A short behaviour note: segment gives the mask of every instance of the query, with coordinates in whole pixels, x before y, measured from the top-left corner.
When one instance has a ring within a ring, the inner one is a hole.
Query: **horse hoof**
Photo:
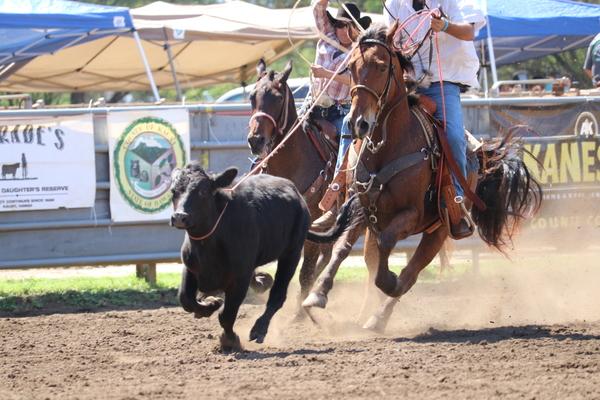
[[[259,318],[255,323],[250,332],[249,336],[249,340],[252,341],[256,341],[256,343],[263,343],[266,335],[268,326],[261,322]]]
[[[380,334],[384,333],[385,328],[385,324],[383,320],[377,316],[374,315],[369,318],[369,320],[363,325],[363,329],[365,329],[376,333],[380,333]]]
[[[316,307],[324,309],[326,307],[327,303],[328,300],[326,296],[322,294],[311,292],[304,301],[303,300],[302,306],[306,308],[312,307]]]
[[[254,341],[257,343],[261,344],[263,343],[265,338],[265,334],[253,331],[251,331],[250,334],[249,339],[250,341]]]
[[[238,335],[234,333],[232,337],[224,333],[220,337],[220,341],[221,351],[225,353],[235,352],[239,352],[243,350],[240,340]]]

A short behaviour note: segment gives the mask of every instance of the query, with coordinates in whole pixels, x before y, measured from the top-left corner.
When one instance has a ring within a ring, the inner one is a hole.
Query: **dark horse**
[[[285,139],[285,143],[266,161],[258,160],[262,165],[262,171],[269,174],[286,178],[292,181],[306,200],[312,220],[321,215],[318,204],[332,177],[336,154],[323,135],[298,128],[293,132],[289,131],[297,123],[298,117],[292,92],[287,84],[287,80],[293,67],[289,62],[281,73],[266,70],[266,66],[262,60],[257,64],[258,80],[250,96],[253,116],[251,118],[249,132],[247,139],[252,152],[255,156],[263,158],[273,150]],[[304,247],[304,257],[300,272],[300,282],[301,288],[300,301],[306,297],[316,277],[330,259],[332,244],[317,244],[307,241]]]
[[[408,59],[392,50],[393,26],[388,32],[382,25],[365,31],[350,57],[348,65],[353,81],[350,122],[354,137],[368,142],[360,158],[366,178],[354,185],[369,218],[363,218],[363,223],[342,236],[334,246],[332,259],[303,305],[307,307],[324,307],[338,267],[365,228],[369,228],[365,246],[366,259],[370,280],[389,297],[380,309],[364,326],[370,329],[383,330],[397,300],[413,286],[419,274],[432,260],[440,250],[448,235],[445,225],[436,224],[439,218],[437,205],[431,205],[428,201],[435,175],[429,160],[433,150],[423,133],[425,125],[411,108],[413,96],[409,96],[403,72],[413,67]],[[474,208],[472,214],[480,236],[487,244],[501,250],[507,244],[520,221],[529,213],[538,209],[541,201],[541,189],[519,157],[522,150],[519,142],[508,136],[485,143],[479,157],[484,160],[478,172],[471,172],[468,181],[476,185],[476,193],[485,204],[484,211]],[[422,237],[416,250],[398,277],[388,268],[388,258],[398,241],[422,232]],[[389,165],[395,165],[393,173],[389,173]],[[372,182],[376,175],[378,182]]]

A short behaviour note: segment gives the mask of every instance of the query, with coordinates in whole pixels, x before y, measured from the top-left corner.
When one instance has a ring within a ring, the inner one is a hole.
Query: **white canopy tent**
[[[27,66],[32,61],[49,54],[59,53],[73,46],[93,43],[94,40],[109,40],[120,34],[129,34],[135,43],[134,52],[140,51],[141,59],[136,57],[136,61],[147,74],[148,82],[158,100],[158,94],[143,52],[128,9],[121,7],[112,7],[66,0],[41,1],[31,0],[0,0],[0,80]],[[45,78],[41,76],[40,83]]]
[[[20,92],[39,91],[56,91],[147,90],[152,87],[152,75],[159,87],[175,87],[179,93],[181,87],[198,86],[222,82],[245,82],[252,73],[257,60],[263,56],[268,63],[278,59],[306,40],[318,38],[310,7],[292,9],[270,9],[239,1],[204,6],[176,5],[160,1],[130,11],[136,31],[115,36],[107,36],[91,41],[84,39],[69,47],[52,48],[31,59],[18,60],[7,69],[0,65],[0,91]],[[487,44],[491,64],[515,61],[586,45],[600,27],[600,6],[563,0],[532,0],[525,3],[519,0],[479,0],[487,11],[488,27],[480,31],[479,41]],[[34,10],[26,9],[9,0],[0,0],[0,5],[10,6],[22,14],[18,19],[8,15],[4,19],[7,24],[25,21],[22,15],[33,15]],[[139,57],[139,45],[134,38],[138,33],[152,74],[148,74]],[[14,39],[8,32],[3,41],[10,45]],[[369,14],[374,21],[382,21],[381,15]],[[48,11],[41,10],[37,13],[42,16]],[[49,14],[47,19],[56,19]]]
[[[295,47],[305,40],[317,38],[311,7],[294,9],[270,9],[239,1],[232,2],[205,6],[180,5],[158,2],[130,11],[155,81],[158,87],[190,87],[222,82],[244,82],[254,71],[254,66],[260,57],[271,63],[293,49],[290,39]],[[35,91],[148,90],[150,86],[143,65],[133,55],[137,50],[133,35],[108,37],[61,50],[57,53],[40,56],[23,65],[19,70],[0,82],[0,91]]]

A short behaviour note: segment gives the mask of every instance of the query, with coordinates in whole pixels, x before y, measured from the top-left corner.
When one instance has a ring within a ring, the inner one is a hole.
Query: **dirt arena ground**
[[[246,349],[243,353],[223,354],[215,351],[220,330],[216,317],[198,321],[178,307],[156,309],[63,314],[3,318],[0,322],[0,399],[340,399],[369,398],[435,399],[460,398],[589,399],[600,398],[600,269],[595,257],[585,257],[589,262],[557,266],[549,255],[547,267],[529,267],[519,264],[491,274],[465,275],[459,279],[419,283],[397,306],[385,335],[365,333],[354,322],[362,297],[362,287],[355,285],[336,286],[332,292],[328,309],[317,314],[324,327],[318,328],[309,322],[293,323],[295,286],[284,309],[275,317],[265,345],[258,345],[244,340],[263,305],[247,304],[242,307],[236,327]]]

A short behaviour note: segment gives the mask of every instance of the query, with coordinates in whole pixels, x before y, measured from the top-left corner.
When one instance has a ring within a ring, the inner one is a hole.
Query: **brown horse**
[[[439,198],[431,191],[435,181],[435,175],[429,159],[434,152],[423,131],[426,126],[412,109],[414,97],[410,95],[404,77],[404,71],[413,67],[409,60],[392,50],[393,27],[388,31],[382,26],[371,28],[362,35],[357,46],[351,54],[348,65],[353,81],[350,121],[354,137],[366,141],[360,162],[363,166],[363,178],[353,182],[367,216],[362,225],[342,236],[334,246],[332,258],[303,305],[307,307],[324,307],[337,269],[365,227],[369,227],[365,247],[365,254],[370,280],[389,297],[380,309],[364,326],[370,329],[384,330],[396,301],[413,286],[419,274],[432,260],[440,250],[448,235],[445,225],[435,224],[439,219],[438,207],[426,199]],[[485,160],[479,171],[470,173],[468,181],[476,185],[476,193],[485,204],[484,211],[474,208],[472,214],[480,235],[488,245],[501,249],[507,244],[520,221],[530,212],[538,209],[541,201],[541,187],[531,176],[519,156],[522,149],[517,141],[508,136],[484,143],[481,157]],[[422,232],[422,237],[416,250],[398,277],[388,268],[388,258],[398,241]]]
[[[260,158],[256,161],[262,164],[262,172],[290,179],[303,195],[308,205],[312,221],[321,215],[318,204],[332,177],[336,154],[334,148],[327,145],[325,138],[318,133],[308,132],[300,127],[293,132],[289,132],[296,124],[298,117],[292,93],[286,82],[293,68],[289,62],[283,72],[267,71],[263,60],[257,64],[258,80],[249,97],[251,102],[252,110],[249,133],[247,139],[253,154]],[[300,273],[300,282],[301,288],[300,301],[306,297],[316,277],[328,262],[331,255],[331,245],[327,244],[320,245],[307,241],[304,247],[304,258]],[[265,161],[260,160],[273,151],[283,140],[287,141]]]

